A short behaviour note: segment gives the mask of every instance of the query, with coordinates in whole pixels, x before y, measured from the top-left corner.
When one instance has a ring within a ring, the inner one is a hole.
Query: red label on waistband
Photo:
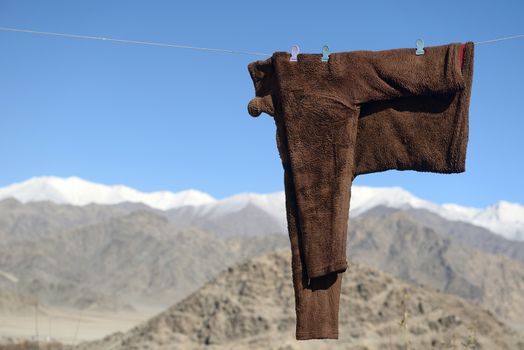
[[[460,49],[460,56],[459,56],[461,71],[463,67],[463,60],[465,45],[466,44],[462,43]]]

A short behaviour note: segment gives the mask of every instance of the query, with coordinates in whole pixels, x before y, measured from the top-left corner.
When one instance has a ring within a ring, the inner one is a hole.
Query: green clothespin
[[[424,50],[424,41],[421,39],[417,39],[416,42],[416,55],[424,55],[425,51]]]
[[[329,49],[327,45],[325,45],[322,47],[322,51],[323,55],[321,59],[322,62],[328,62],[329,60]]]

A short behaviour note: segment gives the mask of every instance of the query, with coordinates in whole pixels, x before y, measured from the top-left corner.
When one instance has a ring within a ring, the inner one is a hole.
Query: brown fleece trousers
[[[414,49],[403,48],[379,51],[359,51],[330,53],[329,62],[321,62],[321,54],[298,54],[296,63],[289,60],[291,54],[286,52],[274,52],[271,58],[250,63],[248,69],[254,84],[256,97],[249,102],[248,113],[255,117],[264,112],[274,117],[276,125],[276,143],[283,164],[288,229],[292,252],[292,266],[296,313],[296,339],[338,339],[338,317],[342,274],[347,268],[346,246],[351,185],[357,175],[394,169],[444,173],[464,173],[468,132],[469,104],[472,83],[474,43],[466,42],[424,48],[426,54],[417,56]]]

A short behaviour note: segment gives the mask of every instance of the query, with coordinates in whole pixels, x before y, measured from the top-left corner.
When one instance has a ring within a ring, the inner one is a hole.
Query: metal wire
[[[205,51],[222,52],[226,53],[262,56],[272,56],[272,54],[246,51],[235,50],[216,48],[200,47],[184,45],[156,42],[133,40],[120,39],[114,38],[94,36],[82,35],[65,33],[49,32],[6,27],[0,27],[0,31],[13,32],[20,32],[41,35],[65,37],[72,38],[116,42],[122,43],[155,46],[163,47],[178,48]],[[524,34],[520,34],[482,41],[473,42],[477,45],[492,43],[501,41],[510,40],[521,38],[524,38]]]
[[[520,38],[524,38],[524,34],[518,34],[520,35],[516,35],[505,37],[494,39],[483,41],[475,42],[476,45],[481,44],[491,43],[500,41],[509,40]]]
[[[14,28],[0,27],[0,31],[19,32],[42,35],[52,36],[69,37],[69,38],[86,39],[115,42],[155,46],[188,49],[206,51],[227,52],[225,53],[241,54],[263,56],[272,56],[271,54],[243,51],[225,49],[215,48],[199,47],[183,45],[155,42],[133,40],[119,39],[106,37],[102,37],[82,35],[64,33],[48,32]]]

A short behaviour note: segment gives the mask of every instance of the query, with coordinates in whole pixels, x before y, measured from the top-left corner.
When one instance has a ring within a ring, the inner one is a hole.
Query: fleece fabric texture
[[[356,51],[330,53],[328,62],[321,62],[322,54],[297,54],[297,62],[290,61],[291,53],[275,51],[269,59],[252,62],[247,66],[255,88],[255,97],[248,103],[248,113],[255,118],[263,112],[273,117],[276,125],[276,144],[283,165],[288,230],[292,252],[292,265],[296,315],[296,339],[338,339],[338,321],[341,279],[348,266],[346,252],[349,207],[352,181],[358,175],[395,169],[442,173],[464,173],[468,135],[469,106],[473,73],[474,43],[468,42],[426,47],[424,55],[415,55],[415,49],[403,48],[379,51]]]

